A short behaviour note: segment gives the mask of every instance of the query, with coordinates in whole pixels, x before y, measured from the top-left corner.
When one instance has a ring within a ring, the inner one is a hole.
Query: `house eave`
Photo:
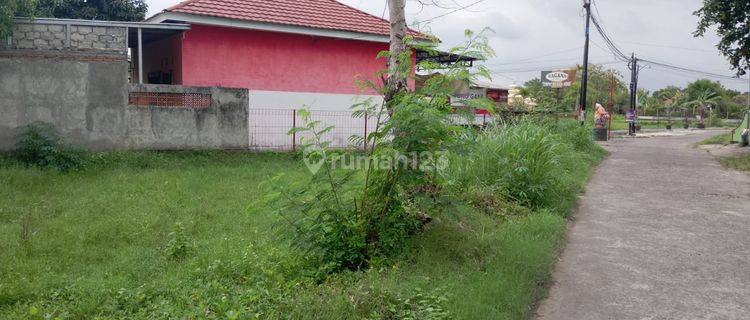
[[[147,19],[146,22],[153,23],[162,23],[166,21],[178,21],[187,23],[235,28],[276,32],[307,35],[325,37],[354,40],[387,43],[389,42],[389,36],[337,30],[322,29],[290,25],[285,25],[248,21],[218,17],[172,12],[162,12]]]

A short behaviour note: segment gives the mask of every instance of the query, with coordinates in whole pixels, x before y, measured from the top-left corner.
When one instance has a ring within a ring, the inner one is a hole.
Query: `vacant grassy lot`
[[[567,209],[558,213],[539,212],[509,218],[487,215],[460,203],[448,207],[455,218],[438,222],[414,239],[404,256],[365,272],[340,273],[321,281],[304,256],[289,245],[288,236],[292,231],[282,218],[256,206],[258,198],[271,190],[263,182],[283,171],[285,179],[305,179],[308,174],[301,162],[290,155],[210,152],[146,153],[99,154],[86,171],[66,173],[23,167],[3,160],[0,178],[0,318],[123,319],[269,319],[373,319],[396,318],[522,319],[529,316],[529,306],[544,294],[544,285],[564,237],[566,211],[602,153],[581,157],[569,183],[572,193],[561,196]]]

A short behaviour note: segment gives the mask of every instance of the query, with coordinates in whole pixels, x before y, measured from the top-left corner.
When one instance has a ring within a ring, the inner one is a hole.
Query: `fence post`
[[[293,151],[296,151],[296,109],[293,109],[293,113],[292,130],[292,143]]]
[[[368,122],[368,115],[369,114],[365,113],[364,118],[364,151],[367,152],[368,144],[367,138]]]

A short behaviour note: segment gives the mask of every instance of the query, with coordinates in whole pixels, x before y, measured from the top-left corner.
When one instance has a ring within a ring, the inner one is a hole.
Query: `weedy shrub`
[[[592,140],[592,128],[589,126],[581,126],[577,121],[560,121],[547,124],[550,132],[560,138],[562,142],[572,146],[574,150],[583,153],[596,153],[600,152],[600,147]]]
[[[189,253],[192,248],[190,239],[186,233],[186,229],[182,223],[177,223],[173,226],[173,230],[167,235],[167,241],[165,249],[165,254],[171,259],[178,260],[186,257]]]
[[[24,164],[42,167],[50,167],[55,168],[61,171],[68,171],[81,169],[85,164],[85,153],[65,143],[52,124],[40,122],[35,122],[20,128],[17,138],[16,149],[14,153],[15,158]]]
[[[496,126],[478,135],[469,148],[463,152],[453,154],[449,165],[443,174],[448,184],[458,191],[470,189],[474,186],[496,190],[502,198],[514,201],[523,206],[534,207],[544,206],[555,199],[555,194],[561,190],[560,181],[563,141],[545,128],[531,121],[520,121],[512,124]]]
[[[365,101],[352,107],[354,116],[373,118],[376,128],[366,137],[352,136],[351,142],[367,147],[364,165],[353,169],[340,170],[336,166],[343,154],[332,149],[324,137],[334,128],[310,119],[308,111],[298,112],[305,124],[291,131],[301,137],[302,158],[313,171],[312,179],[281,189],[265,201],[278,204],[278,211],[296,230],[294,242],[319,260],[321,273],[363,269],[400,253],[410,238],[432,219],[429,198],[435,200],[440,192],[436,174],[440,155],[445,151],[458,128],[449,122],[452,109],[448,98],[456,81],[468,82],[480,76],[489,77],[489,72],[481,66],[476,74],[459,65],[441,74],[430,78],[417,91],[401,90],[392,99],[380,104]],[[468,32],[468,43],[453,52],[461,55],[481,58],[491,54],[486,37]],[[406,69],[389,71],[399,73],[405,77],[410,76],[411,54],[407,52],[397,58]],[[388,88],[363,81],[362,86],[388,95]],[[468,102],[473,106],[490,107],[486,99]],[[426,70],[433,70],[440,66],[426,62],[419,66]],[[422,49],[435,53],[436,43]],[[384,52],[379,55],[389,59],[389,52]],[[392,165],[382,165],[382,159]],[[274,179],[271,184],[278,185]]]
[[[424,292],[417,287],[410,296],[406,297],[399,295],[385,293],[381,293],[377,300],[381,302],[379,308],[375,310],[368,316],[364,319],[371,320],[396,319],[431,319],[435,320],[446,319],[453,319],[450,313],[446,310],[445,305],[447,298],[438,292]]]
[[[725,126],[725,122],[721,119],[721,115],[719,111],[715,109],[715,110],[711,111],[711,112],[707,120],[707,126],[712,127],[721,127]]]

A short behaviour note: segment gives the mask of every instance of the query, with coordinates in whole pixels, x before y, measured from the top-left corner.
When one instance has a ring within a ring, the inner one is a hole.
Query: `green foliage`
[[[729,134],[719,134],[721,135],[716,135],[709,138],[698,143],[697,145],[729,145],[731,142],[731,135]]]
[[[722,120],[718,110],[717,109],[713,109],[710,113],[708,118],[707,125],[709,127],[724,127],[725,125],[724,121]]]
[[[85,153],[72,147],[64,142],[52,125],[47,123],[35,122],[20,128],[14,153],[15,158],[26,165],[32,165],[42,167],[50,167],[55,168],[61,171],[68,171],[81,169],[85,164]]]
[[[717,45],[717,47],[728,59],[733,68],[737,70],[737,75],[745,75],[750,68],[750,37],[747,36],[749,32],[748,27],[750,24],[750,3],[746,0],[703,0],[703,7],[693,13],[700,18],[697,28],[694,34],[696,37],[704,36],[706,32],[715,28],[716,32],[721,39]]]
[[[473,139],[469,145],[451,155],[450,165],[441,175],[458,194],[476,187],[485,190],[495,190],[497,198],[533,208],[546,207],[553,207],[567,190],[565,185],[566,179],[575,163],[571,161],[577,153],[601,153],[600,149],[592,142],[591,128],[578,126],[566,120],[558,124],[548,123],[542,124],[527,119],[499,126],[481,133]]]
[[[741,155],[737,156],[722,158],[720,162],[726,166],[733,169],[743,171],[750,173],[750,155],[744,154],[746,155]]]
[[[512,203],[500,204],[502,218],[490,211],[480,213],[460,203],[440,203],[432,216],[439,217],[437,210],[456,219],[444,218],[408,241],[402,255],[365,272],[340,272],[321,281],[318,261],[284,239],[295,231],[269,207],[257,207],[248,215],[242,208],[269,204],[255,201],[272,191],[271,184],[305,183],[311,175],[298,159],[286,154],[208,151],[192,152],[138,152],[102,153],[95,154],[97,163],[74,175],[17,166],[0,167],[0,235],[0,250],[8,259],[0,264],[0,319],[24,319],[33,308],[36,318],[188,319],[365,319],[374,315],[438,314],[444,311],[453,319],[516,319],[529,317],[529,306],[544,294],[544,286],[564,237],[566,215],[591,170],[595,158],[579,157],[565,184],[569,191],[562,194],[560,212],[532,211]],[[179,260],[171,259],[164,251],[168,235],[179,222],[185,223],[190,252]],[[283,171],[287,176],[268,180]]]
[[[144,0],[97,0],[93,1],[89,0],[38,0],[37,11],[37,15],[41,17],[47,17],[90,20],[123,21],[143,21],[148,8],[148,6]]]
[[[354,116],[375,118],[376,129],[366,137],[352,137],[351,141],[369,147],[366,153],[359,156],[365,161],[356,161],[361,165],[348,171],[337,171],[335,166],[348,155],[332,150],[324,137],[332,128],[311,120],[307,111],[298,112],[304,124],[291,132],[303,137],[301,145],[304,161],[313,171],[312,180],[282,188],[266,201],[279,204],[278,211],[296,230],[295,243],[319,261],[321,274],[345,270],[360,270],[399,254],[412,236],[422,228],[423,224],[431,220],[430,211],[439,190],[434,174],[438,159],[458,129],[448,121],[452,109],[447,98],[455,81],[470,82],[478,76],[488,76],[488,70],[481,68],[476,72],[457,66],[450,70],[427,80],[422,88],[416,91],[401,90],[383,104],[378,105],[368,101],[353,106]],[[466,32],[469,39],[456,54],[480,57],[491,53],[486,45],[487,40],[483,35]],[[410,76],[411,54],[407,52],[397,58],[402,69],[387,71],[401,73],[403,77]],[[362,86],[390,95],[389,88],[363,81]],[[435,42],[422,48],[429,52],[438,46]],[[426,63],[420,67],[428,71],[437,66]],[[481,101],[471,101],[470,105],[487,105]],[[388,52],[382,52],[379,57],[390,58]]]
[[[445,309],[446,297],[429,292],[422,292],[418,287],[410,297],[403,297],[399,295],[384,295],[380,297],[382,304],[378,310],[374,310],[366,319],[371,320],[398,319],[429,319],[434,320],[449,319],[453,319],[448,311]]]
[[[165,248],[165,253],[168,257],[172,259],[179,260],[185,258],[189,253],[192,247],[190,240],[182,223],[176,223],[173,229],[167,236],[167,242]]]
[[[33,17],[38,2],[34,0],[0,0],[0,38],[5,38],[9,33],[14,23],[14,17]]]
[[[579,98],[582,69],[579,66],[578,75],[575,81],[571,87],[559,89],[554,89],[550,87],[544,87],[539,79],[535,79],[525,82],[522,92],[527,93],[529,97],[535,100],[538,104],[537,109],[544,111],[569,112],[577,109],[576,104]],[[589,73],[588,92],[590,105],[586,107],[591,111],[596,103],[607,104],[610,97],[610,89],[613,76],[615,80],[615,91],[614,98],[615,106],[621,106],[626,104],[628,100],[628,89],[621,76],[615,69],[607,69],[602,66],[591,64],[589,67]]]

